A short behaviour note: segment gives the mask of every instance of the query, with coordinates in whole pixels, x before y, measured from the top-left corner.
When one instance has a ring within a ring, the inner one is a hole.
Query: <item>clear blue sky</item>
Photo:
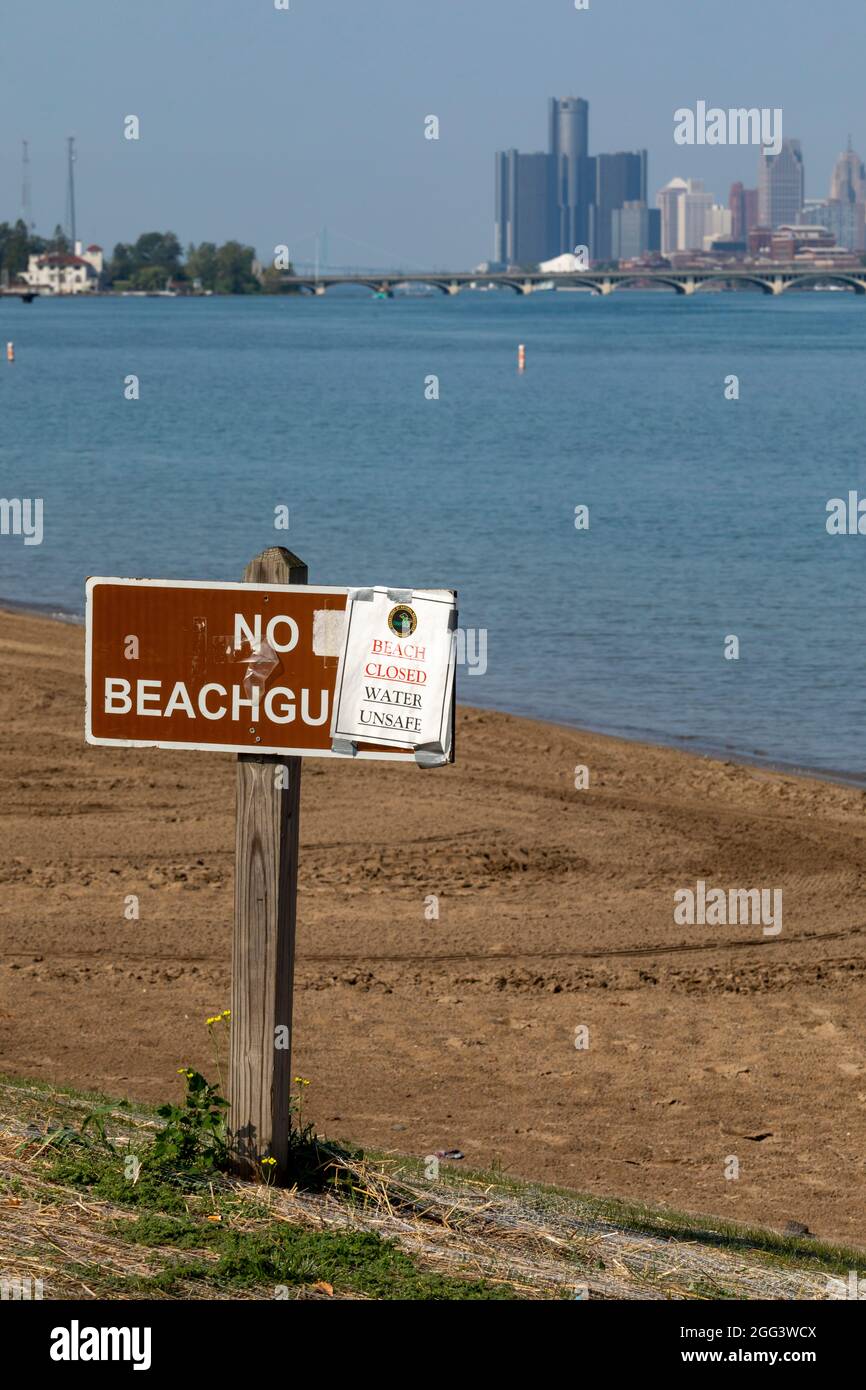
[[[277,243],[287,243],[297,260],[312,257],[312,235],[327,226],[331,262],[466,267],[492,254],[493,152],[498,148],[542,149],[546,140],[546,97],[576,94],[589,99],[591,152],[648,147],[651,195],[674,174],[699,177],[724,202],[732,179],[754,185],[757,162],[753,148],[675,146],[672,111],[703,98],[713,106],[782,106],[785,132],[803,141],[808,196],[827,196],[831,164],[850,133],[866,158],[863,59],[866,48],[866,3],[855,0],[590,0],[590,11],[577,12],[572,0],[291,0],[289,12],[277,11],[270,0],[4,0],[0,54],[0,221],[20,214],[20,138],[31,140],[34,217],[40,230],[52,231],[65,209],[64,139],[78,137],[78,234],[107,248],[150,229],[173,229],[183,241],[237,237],[268,257]],[[122,119],[130,113],[141,117],[141,141],[124,141]],[[423,119],[430,113],[441,118],[439,143],[423,139]]]

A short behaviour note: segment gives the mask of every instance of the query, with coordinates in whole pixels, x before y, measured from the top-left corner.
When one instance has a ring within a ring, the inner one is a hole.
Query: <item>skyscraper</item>
[[[590,245],[589,208],[595,197],[595,161],[588,156],[588,102],[577,97],[550,98],[548,115],[550,168],[549,255],[573,252],[577,245]]]
[[[807,200],[799,219],[799,225],[822,226],[832,233],[837,246],[852,252],[862,252],[866,247],[866,205],[862,202],[853,202],[838,197],[827,200]]]
[[[830,192],[830,199],[851,203],[866,203],[866,169],[858,154],[852,150],[849,136],[847,150],[839,155],[832,174]]]
[[[752,227],[758,225],[758,189],[746,189],[741,182],[736,182],[730,186],[729,205],[731,212],[731,236],[733,241],[745,243],[748,233]]]
[[[680,220],[679,202],[688,190],[689,184],[681,178],[673,178],[658,194],[656,199],[661,218],[661,253],[666,255],[679,249],[679,224]]]
[[[802,221],[812,221],[831,230],[836,238],[837,245],[851,251],[862,252],[866,247],[866,169],[858,154],[852,150],[850,136],[847,150],[839,155],[832,174],[829,199],[824,203],[811,203],[812,214],[807,218],[804,213]]]
[[[611,230],[612,258],[618,260],[630,260],[639,258],[650,252],[658,252],[660,248],[660,213],[658,209],[649,209],[645,201],[626,201],[621,208],[614,209],[611,214]]]
[[[549,212],[549,158],[545,153],[523,154],[514,149],[495,154],[495,237],[494,260],[508,264],[524,265],[537,263],[547,257],[550,241]]]
[[[710,218],[714,201],[712,193],[706,193],[703,180],[689,179],[687,183],[687,187],[678,203],[678,249],[690,251],[703,250],[705,237],[710,229]]]
[[[594,204],[590,218],[590,250],[593,261],[609,261],[614,257],[612,235],[612,212],[621,209],[626,202],[646,202],[647,151],[635,153],[600,154],[595,157],[596,181]]]
[[[592,156],[588,154],[588,103],[583,98],[550,98],[548,109],[549,153],[524,155],[513,149],[496,154],[495,209],[495,261],[528,264],[573,252],[579,247],[588,247],[591,260],[613,259],[612,214],[629,202],[646,202],[647,178],[647,152],[643,151]]]
[[[804,170],[801,146],[798,139],[784,139],[779,155],[774,155],[762,150],[759,159],[758,188],[759,200],[758,213],[760,225],[772,228],[782,225],[793,225],[797,223],[804,204]]]
[[[680,251],[702,251],[707,249],[714,238],[730,234],[731,216],[728,210],[716,204],[712,193],[706,191],[702,180],[674,178],[656,195],[661,219],[661,249],[664,256]]]
[[[713,203],[707,212],[704,223],[704,233],[703,250],[708,251],[713,250],[716,242],[722,242],[728,245],[731,240],[732,216],[730,210],[722,205]]]

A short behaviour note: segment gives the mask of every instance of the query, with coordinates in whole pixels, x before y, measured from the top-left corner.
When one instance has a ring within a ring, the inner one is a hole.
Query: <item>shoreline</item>
[[[525,709],[506,709],[498,704],[473,701],[457,701],[461,707],[505,715],[542,724],[554,729],[613,738],[640,748],[667,749],[705,759],[750,767],[787,776],[811,779],[866,790],[866,773],[816,767],[793,760],[773,758],[753,751],[743,750],[701,739],[700,735],[678,736],[652,730],[627,730],[615,725],[602,725],[557,719]],[[5,612],[19,616],[30,616],[80,627],[84,625],[84,614],[57,604],[41,604],[0,597],[0,616]]]
[[[292,1067],[312,1082],[304,1112],[321,1133],[349,1136],[362,1146],[422,1155],[458,1147],[474,1169],[498,1164],[518,1177],[764,1225],[800,1220],[821,1238],[866,1243],[866,1217],[857,1198],[858,1156],[866,1145],[865,1065],[858,1041],[866,998],[866,931],[860,907],[866,827],[862,790],[463,705],[457,711],[458,761],[435,776],[387,763],[304,760]],[[160,1103],[176,1097],[178,1066],[214,1072],[205,1019],[229,1005],[236,842],[237,758],[84,743],[82,625],[19,610],[0,612],[0,774],[5,790],[0,848],[0,1072]],[[729,893],[785,892],[782,931],[768,935],[754,913],[715,922],[679,920],[676,903],[700,884]],[[722,1162],[741,1153],[745,1182],[726,1181]],[[574,786],[577,764],[591,771],[586,787]],[[588,1029],[589,1048],[575,1047],[578,1027]]]

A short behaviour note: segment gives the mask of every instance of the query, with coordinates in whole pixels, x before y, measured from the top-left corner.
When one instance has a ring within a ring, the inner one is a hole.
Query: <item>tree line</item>
[[[110,258],[106,259],[100,288],[119,292],[127,289],[148,291],[159,290],[169,286],[180,291],[196,292],[211,291],[218,294],[278,293],[284,290],[283,273],[271,267],[262,269],[255,264],[255,249],[232,239],[221,245],[211,242],[188,245],[185,253],[174,232],[144,232],[134,243],[117,243]],[[47,239],[34,235],[20,218],[16,223],[0,222],[0,271],[11,283],[26,268],[30,254],[69,253],[72,249],[61,227],[56,228],[53,237]]]

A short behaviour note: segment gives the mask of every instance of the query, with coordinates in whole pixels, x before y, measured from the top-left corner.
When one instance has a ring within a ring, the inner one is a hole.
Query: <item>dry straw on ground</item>
[[[422,1164],[400,1157],[348,1158],[334,1151],[333,1165],[340,1178],[339,1192],[310,1192],[216,1179],[207,1194],[188,1198],[190,1212],[203,1219],[208,1214],[238,1232],[253,1233],[282,1221],[307,1230],[374,1232],[414,1258],[422,1270],[509,1285],[521,1298],[538,1299],[588,1297],[592,1299],[822,1299],[828,1296],[828,1272],[793,1259],[781,1247],[778,1259],[726,1231],[667,1234],[663,1215],[645,1217],[658,1222],[658,1233],[638,1232],[603,1216],[596,1201],[548,1189],[465,1176],[451,1168],[434,1183],[424,1178]],[[137,1213],[49,1179],[40,1158],[50,1123],[80,1121],[90,1101],[16,1085],[0,1088],[0,1274],[43,1280],[46,1298],[135,1297],[123,1289],[123,1281],[152,1277],[191,1253],[128,1243],[117,1231]],[[152,1117],[123,1109],[109,1119],[114,1142],[139,1141],[155,1128]],[[225,1291],[200,1281],[156,1296],[187,1298],[274,1298],[273,1288]],[[291,1291],[290,1297],[330,1297],[330,1286],[317,1281]],[[195,1257],[216,1262],[218,1256],[204,1248]]]

